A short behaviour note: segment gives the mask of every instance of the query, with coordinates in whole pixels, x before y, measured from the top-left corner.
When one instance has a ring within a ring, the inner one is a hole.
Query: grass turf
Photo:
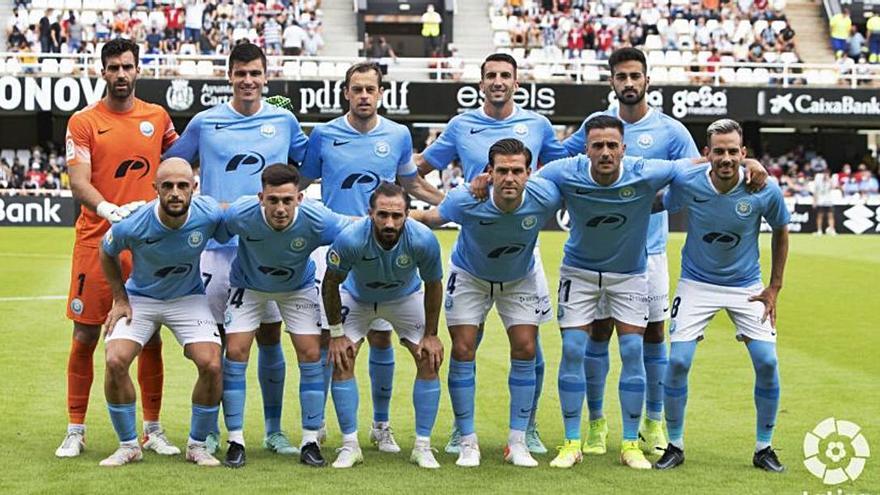
[[[245,490],[281,490],[306,493],[351,490],[362,493],[432,492],[468,492],[525,493],[561,491],[608,493],[827,493],[880,493],[880,466],[871,458],[858,481],[828,488],[804,468],[802,446],[805,433],[826,417],[842,418],[860,424],[869,443],[880,449],[880,361],[876,357],[880,342],[876,329],[876,277],[880,270],[880,236],[822,238],[792,235],[790,256],[779,308],[779,354],[783,395],[774,444],[788,469],[782,476],[761,472],[750,466],[754,439],[753,374],[746,350],[733,339],[733,327],[725,315],[715,319],[699,348],[691,375],[686,433],[687,463],[673,472],[635,472],[618,465],[620,418],[616,389],[619,361],[614,344],[605,407],[611,430],[608,455],[588,458],[571,471],[553,470],[548,465],[563,434],[555,382],[560,353],[559,331],[552,323],[542,327],[547,369],[539,416],[540,430],[552,453],[538,458],[542,466],[531,471],[504,465],[501,458],[507,430],[507,343],[494,312],[478,356],[477,426],[483,455],[482,467],[468,471],[454,467],[454,457],[441,452],[453,420],[444,377],[441,407],[433,438],[443,469],[432,472],[417,469],[407,461],[414,434],[411,392],[414,368],[406,352],[398,352],[391,420],[403,452],[398,455],[379,454],[366,443],[371,415],[365,350],[357,361],[361,398],[359,424],[366,465],[345,471],[307,469],[294,458],[281,457],[261,450],[262,414],[254,351],[250,368],[246,422],[249,462],[243,470],[197,468],[178,458],[162,458],[149,452],[141,464],[114,470],[98,468],[97,462],[114,450],[116,442],[104,404],[102,346],[96,352],[95,382],[88,419],[88,449],[80,458],[60,460],[52,455],[63,435],[66,423],[65,372],[72,324],[65,318],[65,299],[6,300],[67,294],[73,230],[54,228],[0,228],[0,361],[3,371],[0,399],[0,493],[230,493]],[[189,427],[189,395],[196,373],[171,335],[165,330],[165,398],[161,417],[171,439],[182,447]],[[285,342],[288,370],[283,423],[295,443],[299,438],[298,375],[291,344]],[[542,233],[542,252],[552,294],[556,285],[565,233]],[[323,452],[330,461],[340,440],[332,406],[327,411],[330,436]],[[671,280],[676,281],[682,235],[671,235],[669,253]],[[765,273],[769,272],[769,237],[762,237]],[[438,233],[447,255],[455,233]],[[449,337],[441,332],[448,352]]]

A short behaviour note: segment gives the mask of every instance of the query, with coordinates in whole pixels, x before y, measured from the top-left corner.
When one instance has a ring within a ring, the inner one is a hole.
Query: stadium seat
[[[502,16],[491,16],[491,29],[495,31],[507,31],[507,20]]]
[[[722,82],[729,83],[736,81],[736,72],[734,68],[730,67],[723,67],[718,70],[718,74],[720,77]]]
[[[179,55],[197,55],[198,53],[196,47],[193,43],[184,43],[180,45]]]
[[[505,47],[510,45],[510,34],[506,31],[496,31],[493,36],[493,43],[495,47]]]
[[[755,35],[760,35],[766,27],[770,26],[769,25],[768,21],[763,19],[759,19],[753,23],[752,27]]]
[[[82,8],[85,10],[98,10],[99,8],[99,4],[98,0],[83,0],[82,4]]]
[[[647,61],[649,67],[653,67],[659,65],[665,65],[665,56],[664,52],[657,50],[648,52]]]
[[[80,19],[80,23],[81,22],[86,25],[94,25],[97,20],[97,13],[93,10],[84,10]]]
[[[318,77],[318,63],[311,61],[304,61],[301,63],[300,72],[302,77]]]
[[[709,51],[704,51],[706,50],[698,52],[697,57],[697,62],[702,63],[706,63],[711,56],[711,52]]]
[[[798,57],[795,53],[791,52],[782,52],[779,57],[779,62],[787,64],[797,63],[799,61]]]
[[[198,75],[203,76],[214,76],[214,67],[213,63],[209,60],[200,60],[197,64],[197,71]]]
[[[466,64],[463,71],[462,79],[466,81],[479,81],[481,77],[480,66],[476,64]]]
[[[584,65],[582,70],[581,75],[584,81],[590,81],[592,82],[600,80],[600,68],[595,65]]]
[[[72,74],[75,69],[75,63],[73,59],[69,58],[62,58],[59,63],[59,72],[62,74]]]
[[[680,62],[683,65],[689,64],[693,62],[695,58],[695,55],[693,51],[681,51],[680,54],[681,59]],[[669,54],[667,54],[667,61],[669,57]]]
[[[10,74],[14,75],[20,73],[22,69],[20,61],[17,57],[10,57],[6,62],[6,71]]]
[[[520,47],[517,47],[512,49],[512,53],[511,54],[513,57],[518,63],[522,63],[525,59],[525,49]]]
[[[707,29],[711,32],[717,29],[719,25],[719,21],[716,19],[708,19],[705,24]]]
[[[782,20],[774,20],[770,25],[773,30],[776,34],[779,34],[788,24],[786,21]]]
[[[682,18],[678,18],[673,22],[671,27],[677,34],[682,35],[689,35],[691,31],[691,25],[689,21]]]
[[[30,9],[28,16],[29,24],[39,25],[38,24],[43,15],[43,11],[39,9]]]
[[[80,10],[82,7],[82,0],[64,0],[64,8],[68,10]]]
[[[778,61],[779,59],[779,52],[774,52],[768,51],[763,54],[763,59],[768,63],[774,63]]]
[[[289,78],[298,79],[300,76],[300,66],[299,62],[295,61],[288,61],[283,64],[282,68],[282,72],[285,78]]]
[[[650,77],[652,82],[666,82],[669,80],[668,73],[668,69],[664,67],[654,67],[650,69]]]
[[[671,82],[688,82],[689,79],[685,67],[670,67],[668,70],[668,80]]]
[[[29,163],[31,156],[31,149],[18,149],[16,152],[16,157],[22,164]]]
[[[735,82],[741,84],[748,84],[752,82],[752,69],[745,67],[741,67],[736,69],[735,78]]]
[[[596,51],[594,50],[583,50],[581,53],[581,59],[585,61],[591,61],[596,60]]]
[[[48,0],[33,0],[30,4],[30,8],[32,9],[39,10],[45,10],[48,6]],[[42,15],[42,12],[39,13]]]
[[[346,62],[336,62],[334,68],[334,77],[339,78],[344,78],[347,71],[350,66],[350,64]]]
[[[184,60],[179,62],[178,69],[178,74],[182,76],[194,76],[198,74],[198,70],[196,62],[192,60]]]
[[[58,73],[59,69],[59,64],[58,59],[52,58],[47,58],[42,61],[41,67],[41,72],[48,74],[54,74]]]
[[[722,28],[728,37],[729,39],[733,39],[734,35],[736,31],[736,24],[734,20],[730,19],[725,19],[721,24]]]
[[[551,66],[544,64],[537,64],[532,71],[532,75],[536,81],[543,81],[547,80],[551,78],[552,74]]]
[[[770,80],[770,73],[768,69],[761,67],[759,67],[752,70],[752,83],[759,85],[764,85],[769,84]]]
[[[0,159],[4,159],[7,163],[11,165],[14,160],[16,155],[15,150],[11,149],[3,149],[0,153]]]
[[[644,48],[646,50],[662,50],[663,46],[661,37],[658,35],[652,34],[647,36],[645,41]]]
[[[47,8],[49,8],[57,10],[63,10],[64,8],[64,0],[48,0],[47,4]]]
[[[682,61],[682,52],[675,50],[670,50],[665,53],[665,64],[668,66],[677,66],[681,65]]]
[[[320,62],[318,65],[318,76],[328,78],[333,77],[335,72],[335,67],[334,63],[330,62]]]

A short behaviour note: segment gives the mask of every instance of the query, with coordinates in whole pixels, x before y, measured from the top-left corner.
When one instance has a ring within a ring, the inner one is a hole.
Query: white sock
[[[157,432],[161,430],[161,423],[157,421],[143,421],[143,430],[145,434],[149,434]]]
[[[68,424],[67,431],[69,433],[77,433],[84,434],[85,430],[85,425],[83,424],[76,424],[70,423],[72,424]]]
[[[309,443],[318,443],[318,436],[319,430],[304,430],[303,431],[301,447],[302,447]]]
[[[470,442],[476,444],[477,442],[477,437],[476,433],[472,433],[467,435],[462,435],[460,438],[460,442]]]
[[[508,444],[511,445],[517,443],[525,443],[525,431],[515,430],[511,429],[509,433],[508,440]]]
[[[415,441],[415,447],[426,447],[430,448],[431,442],[431,441],[430,437],[426,436],[421,436],[417,435]]]
[[[120,446],[123,447],[131,448],[135,448],[139,446],[138,441],[137,439],[132,439],[134,440],[120,442]]]
[[[187,445],[188,447],[193,446],[202,446],[202,447],[206,445],[206,441],[198,441],[189,436],[187,441]]]
[[[755,452],[758,452],[765,449],[766,448],[771,446],[772,445],[768,442],[764,442],[758,441],[756,443]]]
[[[358,442],[357,431],[349,434],[342,434],[342,441],[343,445],[359,446],[359,440]]]
[[[672,445],[680,449],[680,450],[684,450],[684,444],[683,439],[675,440],[671,440],[670,438],[669,443]]]
[[[240,445],[245,446],[243,435],[243,430],[238,430],[234,431],[228,431],[228,441],[237,443]]]

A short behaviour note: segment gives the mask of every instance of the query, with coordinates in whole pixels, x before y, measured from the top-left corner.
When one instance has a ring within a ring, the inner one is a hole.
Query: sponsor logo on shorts
[[[328,255],[327,259],[329,264],[333,265],[338,267],[340,265],[341,261],[339,254],[334,250],[331,249],[328,253]]]
[[[454,304],[453,299],[452,297],[447,297],[445,301],[445,302],[444,306],[447,311],[452,309]]]
[[[139,129],[142,134],[146,137],[150,137],[155,133],[155,129],[152,123],[148,121],[142,121],[139,125]]]
[[[558,319],[562,319],[564,317],[565,313],[564,308],[560,305],[557,310],[557,317]]]
[[[291,250],[299,252],[306,248],[306,240],[301,237],[297,237],[291,241],[290,246]]]
[[[73,313],[77,315],[81,315],[83,313],[84,307],[82,300],[78,298],[73,298],[70,303],[70,308]]]
[[[516,135],[523,137],[527,135],[528,135],[529,131],[527,126],[521,123],[514,126],[513,131]]]
[[[736,214],[740,217],[745,218],[749,216],[752,212],[752,206],[751,202],[747,199],[742,199],[736,203],[735,210]]]
[[[833,416],[823,420],[811,431],[806,434],[803,442],[804,464],[808,471],[828,485],[835,485],[856,480],[862,473],[870,454],[870,448],[860,426],[852,422],[844,420],[836,420]]]
[[[627,186],[620,189],[618,194],[620,198],[625,200],[630,199],[634,197],[636,193],[635,189],[631,186]]]
[[[524,218],[521,223],[522,228],[526,230],[530,230],[534,228],[537,224],[537,217],[534,215],[529,215]]]
[[[374,152],[377,156],[382,157],[386,157],[390,154],[391,148],[390,144],[384,141],[380,141],[375,144],[374,148]]]
[[[188,237],[187,242],[191,247],[195,248],[201,245],[204,240],[204,235],[199,231],[193,231]]]
[[[276,134],[276,129],[274,125],[270,124],[263,124],[260,129],[260,135],[266,138],[273,138]]]
[[[407,268],[412,264],[412,260],[410,256],[406,254],[401,254],[396,258],[395,263],[399,268]]]

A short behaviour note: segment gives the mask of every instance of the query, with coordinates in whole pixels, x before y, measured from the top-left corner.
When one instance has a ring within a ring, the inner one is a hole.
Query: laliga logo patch
[[[835,485],[847,482],[853,482],[861,475],[870,456],[870,447],[858,424],[845,420],[830,417],[823,420],[811,431],[805,434],[803,445],[804,459],[804,465],[810,473],[820,479],[827,485]]]
[[[401,254],[396,258],[395,262],[396,266],[402,268],[406,268],[410,266],[412,262],[411,257],[405,254]]]
[[[645,149],[649,148],[653,145],[654,141],[652,135],[648,134],[643,134],[638,137],[637,143],[641,148]]]
[[[66,161],[70,161],[75,159],[75,145],[73,140],[69,138],[66,142]]]
[[[537,217],[533,215],[529,215],[522,220],[521,224],[522,228],[526,230],[530,230],[534,228],[537,224]]]
[[[375,144],[374,148],[374,152],[377,156],[382,157],[387,157],[390,153],[390,145],[384,141],[380,141]]]
[[[627,186],[622,188],[619,192],[619,196],[620,198],[625,200],[633,198],[635,195],[635,190],[632,186]]]
[[[263,137],[267,138],[271,138],[275,136],[276,132],[274,125],[270,124],[263,124],[260,129],[260,133]]]
[[[748,217],[752,212],[752,206],[750,201],[746,199],[738,201],[735,207],[735,211],[738,216],[744,218]]]
[[[202,244],[204,238],[203,234],[199,231],[193,231],[188,237],[187,242],[191,247],[195,248]]]
[[[108,230],[105,236],[105,240],[106,244],[111,245],[113,244],[113,239],[112,230]]]
[[[306,242],[304,238],[300,237],[293,239],[290,244],[290,248],[294,251],[302,251],[306,246]]]
[[[139,129],[142,134],[146,137],[151,137],[154,133],[155,129],[152,123],[148,121],[142,121],[139,125]]]
[[[334,250],[330,250],[328,253],[328,257],[327,257],[329,264],[336,266],[340,266],[341,260],[339,254]]]
[[[526,136],[528,133],[528,127],[524,124],[521,123],[514,126],[513,131],[516,135],[521,136]]]
[[[74,298],[70,303],[70,308],[73,313],[77,315],[81,315],[84,309],[84,305],[82,301],[78,298]]]

